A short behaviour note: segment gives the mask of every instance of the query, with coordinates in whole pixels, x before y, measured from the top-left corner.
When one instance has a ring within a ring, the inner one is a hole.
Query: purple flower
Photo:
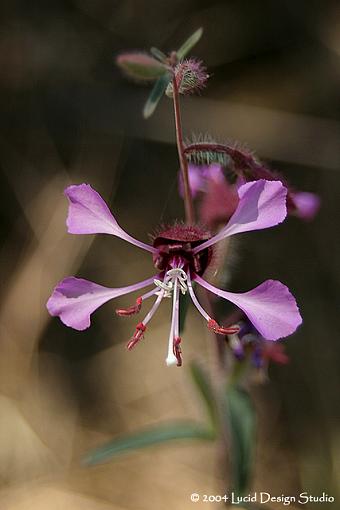
[[[313,219],[319,211],[320,205],[320,200],[319,196],[313,193],[309,192],[291,192],[291,200],[295,207],[293,207],[293,214],[301,219],[308,221]]]
[[[214,164],[198,166],[191,164],[189,164],[188,170],[189,184],[192,195],[195,198],[199,192],[207,192],[208,190],[210,181],[220,185],[225,179],[222,168],[219,164]],[[182,175],[183,174],[179,173],[179,190],[181,197],[185,196],[184,195]]]
[[[237,207],[239,199],[237,191],[237,185],[229,183],[224,174],[221,165],[216,163],[198,166],[190,164],[188,170],[190,188],[193,198],[200,198],[198,208],[200,221],[210,229],[214,230],[219,226],[227,222],[235,211]],[[184,193],[183,188],[182,176],[179,172],[179,191],[182,198]]]
[[[135,305],[128,308],[116,310],[119,316],[128,316],[139,312],[144,301],[154,296],[154,302],[144,319],[137,324],[136,330],[128,345],[129,350],[142,338],[147,326],[164,298],[172,298],[172,315],[167,360],[168,365],[181,365],[181,355],[179,329],[179,306],[180,294],[189,294],[195,306],[207,322],[208,327],[217,333],[224,334],[232,334],[238,331],[238,327],[223,328],[203,308],[194,291],[193,282],[222,298],[231,302],[240,308],[264,338],[274,340],[287,336],[294,332],[302,321],[294,298],[290,293],[287,287],[278,281],[268,280],[248,292],[238,294],[218,289],[201,277],[213,259],[214,245],[219,241],[233,234],[272,227],[283,221],[286,216],[286,188],[278,181],[259,180],[245,184],[238,189],[239,201],[237,208],[226,226],[215,235],[211,237],[209,233],[195,226],[177,224],[158,233],[153,240],[153,245],[146,244],[133,238],[121,228],[100,195],[88,184],[74,185],[67,188],[64,192],[69,200],[69,212],[67,220],[68,232],[75,234],[87,234],[104,233],[117,236],[151,253],[157,273],[145,280],[126,287],[118,288],[109,288],[77,277],[68,277],[59,283],[48,300],[47,307],[52,316],[59,316],[62,322],[68,326],[78,330],[83,330],[89,327],[91,314],[103,304],[114,298],[149,287],[153,287],[137,298]]]
[[[270,361],[279,364],[286,364],[289,362],[289,358],[285,352],[284,347],[281,342],[274,342],[264,339],[248,319],[245,317],[238,323],[239,329],[238,333],[228,335],[228,344],[234,355],[237,360],[242,360],[249,354],[251,362],[254,367],[260,369],[266,369]]]

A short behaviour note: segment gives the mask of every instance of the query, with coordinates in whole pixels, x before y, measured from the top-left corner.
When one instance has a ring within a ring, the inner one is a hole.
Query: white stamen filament
[[[194,292],[190,275],[190,273],[188,270],[187,277],[187,284],[189,293],[193,303],[200,313],[205,319],[206,320],[210,322],[211,318],[203,308],[198,301],[198,300]]]
[[[145,325],[149,322],[157,310],[164,296],[164,291],[161,291],[158,296],[153,305],[146,316],[145,317],[142,322]]]
[[[172,315],[168,346],[168,354],[166,360],[167,366],[177,365],[177,359],[174,353],[174,347],[173,349],[174,342],[174,338],[176,331],[178,332],[179,307],[179,291],[178,276],[174,276],[173,292]]]
[[[155,288],[150,291],[146,293],[141,296],[142,301],[143,301],[154,295],[158,292]]]
[[[175,311],[174,326],[174,330],[173,339],[175,339],[179,337],[179,306],[180,298],[178,294],[178,299],[177,299]]]

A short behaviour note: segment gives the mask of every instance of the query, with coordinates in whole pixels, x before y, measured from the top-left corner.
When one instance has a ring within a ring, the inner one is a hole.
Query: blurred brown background
[[[190,312],[184,342],[184,369],[167,369],[164,364],[170,311],[164,305],[155,318],[144,343],[128,354],[124,346],[134,327],[134,320],[117,319],[112,303],[97,311],[90,329],[80,334],[48,316],[44,306],[54,284],[71,273],[110,286],[128,285],[153,273],[148,255],[122,241],[104,237],[66,235],[64,187],[70,183],[90,182],[109,202],[121,225],[142,241],[161,222],[171,221],[183,214],[176,190],[177,156],[175,148],[171,102],[164,97],[153,118],[144,122],[141,112],[148,90],[124,81],[114,64],[114,56],[121,50],[156,46],[165,51],[175,48],[200,25],[205,34],[193,53],[204,60],[212,76],[204,95],[183,101],[184,126],[188,134],[209,132],[218,138],[243,141],[300,189],[319,193],[323,202],[319,216],[309,225],[292,218],[277,228],[242,237],[230,287],[236,291],[246,290],[268,278],[279,278],[290,287],[298,299],[304,319],[303,327],[286,342],[291,364],[270,370],[271,383],[252,389],[260,419],[254,489],[289,495],[304,490],[314,494],[325,492],[339,498],[340,418],[339,266],[340,100],[340,10],[338,1],[282,0],[215,1],[199,0],[147,1],[65,0],[1,2],[0,60],[1,270],[0,345],[0,510],[43,509],[191,509],[190,493],[222,494],[226,489],[223,474],[218,471],[216,444],[190,443],[153,448],[96,468],[83,469],[79,462],[85,451],[116,435],[174,418],[204,419],[204,414],[185,367],[192,358],[214,365],[212,342],[195,310]]]

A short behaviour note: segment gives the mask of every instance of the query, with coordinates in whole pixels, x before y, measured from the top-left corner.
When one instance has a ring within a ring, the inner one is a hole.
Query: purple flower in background
[[[199,192],[208,192],[209,182],[212,181],[216,183],[221,183],[225,181],[225,179],[221,165],[217,164],[204,165],[198,166],[189,163],[188,171],[188,175],[190,188],[193,198],[195,198]],[[179,190],[182,197],[184,196],[182,176],[179,172]]]
[[[237,191],[237,185],[229,183],[224,174],[221,165],[215,164],[198,166],[191,164],[189,166],[189,184],[193,198],[197,198],[200,194],[199,213],[199,217],[202,223],[206,225],[211,229],[214,230],[220,225],[227,222],[235,211],[239,201],[239,197]],[[179,173],[179,188],[181,196],[183,196],[183,185],[181,175]]]
[[[139,312],[145,300],[154,297],[154,302],[143,320],[137,324],[135,333],[127,345],[130,350],[143,338],[147,325],[164,299],[172,298],[172,314],[166,363],[181,365],[181,354],[179,330],[179,306],[180,294],[189,294],[193,303],[205,320],[209,328],[215,332],[223,335],[235,333],[240,328],[232,326],[228,328],[221,327],[205,310],[200,303],[194,291],[193,282],[222,298],[231,302],[241,309],[261,335],[268,340],[274,340],[291,335],[302,322],[295,300],[285,285],[278,281],[268,280],[248,292],[234,293],[216,288],[201,277],[213,259],[214,245],[221,240],[234,234],[272,227],[283,221],[286,216],[286,189],[280,181],[259,180],[246,183],[238,189],[239,201],[237,208],[227,224],[214,236],[195,226],[176,224],[158,233],[150,245],[137,240],[124,231],[119,225],[101,196],[88,184],[74,185],[67,188],[65,193],[69,201],[69,212],[67,220],[68,232],[75,234],[89,234],[104,233],[119,237],[152,254],[157,273],[143,281],[121,288],[109,288],[84,279],[73,277],[66,278],[57,285],[47,303],[47,308],[52,316],[59,316],[63,324],[78,330],[83,330],[89,327],[91,314],[103,304],[114,298],[150,287],[152,288],[138,297],[134,305],[126,309],[117,309],[119,316],[129,316]]]
[[[292,208],[292,213],[296,216],[306,221],[311,220],[315,217],[319,210],[320,206],[320,200],[319,196],[313,193],[309,192],[295,192],[291,194],[291,200],[295,207]]]
[[[248,355],[253,366],[258,369],[267,369],[269,362],[273,362],[277,364],[285,364],[289,363],[289,358],[285,352],[282,343],[278,342],[272,342],[267,340],[260,334],[249,320],[245,316],[241,321],[236,324],[239,326],[239,332],[229,335],[228,336],[228,344],[234,355],[237,360],[243,360]]]
[[[210,228],[214,228],[220,223],[228,220],[235,210],[238,203],[237,187],[249,181],[240,176],[235,184],[230,184],[224,174],[222,166],[216,163],[208,165],[198,165],[190,164],[188,170],[190,187],[193,198],[197,198],[201,195],[199,210],[200,219]],[[301,219],[307,221],[313,220],[320,208],[321,201],[319,196],[311,192],[302,192],[290,190],[288,193],[287,204],[288,213]],[[280,177],[266,169],[266,175],[265,179],[272,180],[280,180]],[[183,184],[181,174],[179,174],[179,192],[183,198]],[[287,187],[286,183],[283,184]]]

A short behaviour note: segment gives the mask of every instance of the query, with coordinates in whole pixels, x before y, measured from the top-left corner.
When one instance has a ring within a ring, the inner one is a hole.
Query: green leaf
[[[216,431],[218,425],[218,421],[216,405],[216,400],[214,392],[209,379],[207,375],[203,369],[197,363],[193,362],[190,366],[191,374],[193,380],[199,392],[205,403],[206,407],[211,423],[213,431]]]
[[[167,58],[167,57],[162,51],[155,47],[152,47],[150,50],[151,54],[160,61],[162,62],[166,62]]]
[[[177,56],[179,60],[182,60],[191,50],[197,43],[200,39],[203,33],[203,28],[201,27],[192,34],[183,44],[177,51]]]
[[[206,428],[196,423],[182,422],[156,426],[136,433],[118,438],[92,451],[85,457],[84,462],[87,465],[93,465],[107,461],[121,454],[174,440],[185,440],[189,439],[208,440],[214,439],[213,434]]]
[[[119,55],[116,60],[117,65],[125,72],[125,74],[131,78],[144,81],[155,80],[168,73],[167,67],[151,56],[141,52],[138,53],[127,53]]]
[[[168,72],[167,74],[159,78],[155,84],[145,105],[143,112],[144,118],[148,118],[152,115],[156,108],[159,101],[163,95],[165,91],[167,86],[171,79],[171,76]]]
[[[233,476],[233,490],[238,495],[243,495],[247,490],[249,485],[252,468],[254,454],[255,436],[255,412],[249,394],[237,387],[228,387],[226,398],[226,415],[229,427],[231,448],[231,460]]]

